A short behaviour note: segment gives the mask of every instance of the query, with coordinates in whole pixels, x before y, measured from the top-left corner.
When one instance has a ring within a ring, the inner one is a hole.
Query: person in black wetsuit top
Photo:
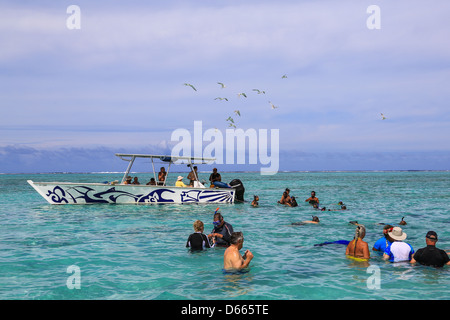
[[[436,248],[436,243],[438,240],[437,233],[433,231],[429,231],[426,235],[426,247],[417,250],[414,254],[410,262],[413,263],[418,262],[423,265],[431,266],[439,268],[445,265],[450,265],[450,259],[445,251],[440,249]]]
[[[231,236],[233,232],[233,228],[230,223],[225,222],[223,217],[219,211],[218,213],[218,209],[217,209],[214,215],[214,220],[213,222],[214,228],[208,236],[210,238],[214,239],[215,241],[215,245],[218,246],[228,247],[230,245],[231,241]]]
[[[191,250],[202,250],[205,248],[210,248],[212,247],[207,236],[203,233],[204,229],[204,225],[202,221],[199,220],[195,221],[193,225],[194,229],[194,233],[190,235],[185,246],[191,248]]]

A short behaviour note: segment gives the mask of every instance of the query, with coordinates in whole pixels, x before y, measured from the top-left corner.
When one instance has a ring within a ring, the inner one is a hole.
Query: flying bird
[[[243,96],[246,98],[247,98],[247,95],[244,93],[238,93],[238,97]]]
[[[287,78],[287,75],[285,74],[281,77],[282,79]]]
[[[262,91],[258,89],[253,89],[253,91],[255,91],[259,94],[265,94],[265,91]]]
[[[383,120],[388,119],[382,114],[384,113],[381,113],[382,119]]]
[[[218,97],[213,100],[223,100],[228,101],[228,99],[226,98]]]
[[[189,86],[190,87],[195,91],[197,91],[197,90],[193,85],[188,83],[184,83],[185,86]]]
[[[221,83],[222,82],[217,82],[217,84],[221,85],[221,87],[222,89],[226,87],[225,84]]]
[[[232,119],[230,115],[226,120],[227,121],[231,122],[229,123],[229,127],[233,127],[236,128],[236,125],[234,123],[233,117]]]
[[[239,116],[241,116],[240,111],[239,110],[235,110],[234,113]]]
[[[278,108],[278,107],[274,105],[274,104],[269,101],[269,102],[271,105],[272,109],[274,109]]]

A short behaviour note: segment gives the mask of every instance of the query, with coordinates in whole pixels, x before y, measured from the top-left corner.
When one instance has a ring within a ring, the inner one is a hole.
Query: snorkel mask
[[[213,223],[214,227],[218,227],[221,223],[222,222],[220,218],[219,219],[218,221],[213,221]],[[214,215],[219,214],[220,216],[221,217],[222,217],[220,213],[219,212],[218,213],[219,209],[218,207],[215,211]]]

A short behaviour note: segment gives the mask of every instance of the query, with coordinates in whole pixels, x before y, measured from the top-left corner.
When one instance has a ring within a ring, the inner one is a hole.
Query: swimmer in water
[[[326,207],[320,207],[319,208],[318,203],[314,203],[313,206],[313,208],[317,209],[321,211],[326,211]]]
[[[253,207],[257,207],[259,205],[258,200],[259,202],[259,196],[255,195],[254,194],[254,199],[251,204]]]
[[[229,247],[225,250],[224,255],[224,269],[227,271],[237,271],[248,267],[251,261],[254,257],[250,250],[246,250],[243,257],[238,250],[242,250],[244,239],[242,232],[233,232],[231,236],[231,243]]]
[[[305,200],[305,202],[309,202],[312,205],[317,204],[317,205],[319,204],[319,200],[316,196],[315,191],[311,191],[311,197]]]
[[[362,225],[358,225],[356,229],[354,238],[348,245],[346,251],[346,255],[352,257],[363,259],[370,259],[370,253],[369,248],[367,242],[363,241],[363,239],[365,236],[366,231],[364,226]]]
[[[290,206],[293,207],[297,207],[298,205],[298,204],[294,196],[292,197],[291,198],[291,202]]]
[[[279,202],[278,200],[278,203],[281,204],[292,206],[291,205],[292,200],[289,194],[290,193],[290,189],[288,188],[286,188],[285,191],[282,196]]]
[[[292,223],[292,225],[296,225],[313,224],[318,224],[320,221],[318,217],[316,216],[312,216],[312,220],[311,221],[307,221],[297,222]]]

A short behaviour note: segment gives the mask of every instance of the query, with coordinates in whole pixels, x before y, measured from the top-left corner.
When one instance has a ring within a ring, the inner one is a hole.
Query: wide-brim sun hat
[[[177,181],[179,181],[183,179],[183,177],[182,176],[178,176]]]
[[[392,239],[397,240],[404,240],[407,238],[407,234],[399,227],[394,227],[391,232],[388,233],[388,234]]]

